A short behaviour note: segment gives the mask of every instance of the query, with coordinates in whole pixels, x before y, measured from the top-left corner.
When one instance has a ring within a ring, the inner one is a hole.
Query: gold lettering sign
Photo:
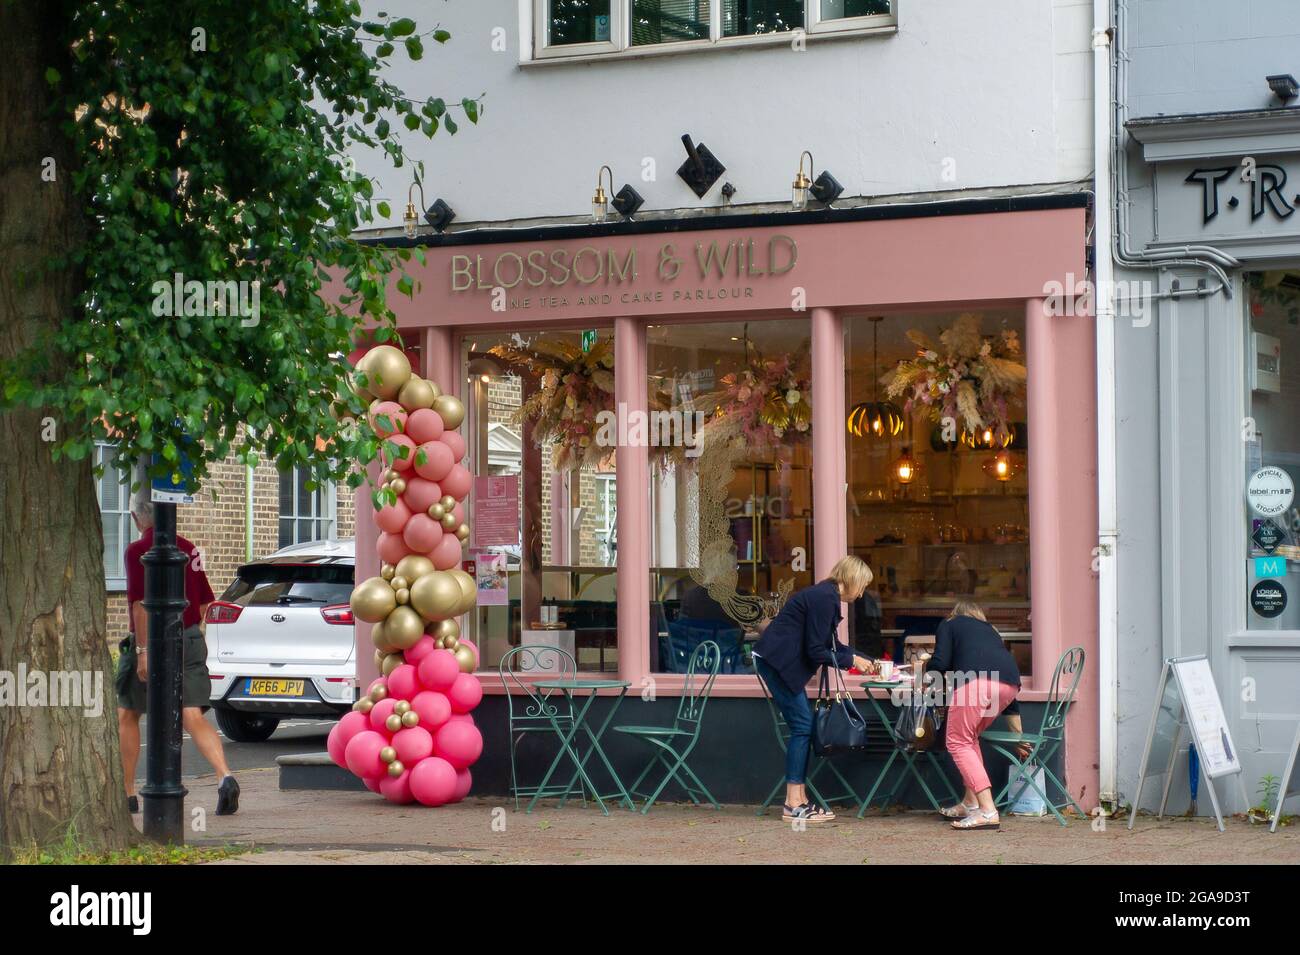
[[[652,262],[642,262],[636,248],[600,248],[589,244],[572,251],[562,248],[529,250],[523,253],[509,251],[492,254],[453,254],[450,259],[451,290],[456,293],[502,289],[509,291],[520,287],[561,289],[571,284],[579,287],[632,285],[648,271],[667,283],[685,278],[704,283],[726,283],[787,274],[794,269],[799,255],[795,239],[778,233],[764,240],[751,238],[697,240],[692,243],[676,239],[660,244]],[[748,297],[743,292],[732,297]]]

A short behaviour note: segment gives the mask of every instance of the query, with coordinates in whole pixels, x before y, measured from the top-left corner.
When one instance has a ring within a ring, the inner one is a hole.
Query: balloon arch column
[[[328,752],[335,763],[359,776],[367,787],[393,802],[437,806],[462,800],[472,786],[469,768],[480,756],[484,742],[470,712],[482,701],[482,686],[473,674],[478,664],[478,648],[461,637],[457,618],[476,605],[476,582],[460,568],[463,541],[469,536],[463,505],[471,487],[471,476],[461,462],[467,452],[464,438],[456,431],[465,417],[462,403],[412,372],[408,358],[397,348],[383,344],[368,351],[356,365],[355,393],[369,404],[368,422],[381,442],[384,470],[376,500],[375,524],[381,529],[376,549],[383,564],[381,574],[355,585],[350,601],[355,618],[371,623],[377,663],[381,675],[328,735]]]

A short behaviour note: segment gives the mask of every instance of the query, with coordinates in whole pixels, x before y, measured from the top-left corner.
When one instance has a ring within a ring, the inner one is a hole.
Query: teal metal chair
[[[1085,815],[1060,779],[1051,771],[1049,764],[1063,744],[1065,722],[1084,668],[1085,654],[1083,648],[1076,646],[1064,652],[1056,665],[1041,727],[1037,733],[1020,733],[1004,730],[986,730],[980,738],[989,742],[992,748],[1007,758],[1011,764],[1008,781],[994,801],[999,810],[1007,807],[1012,801],[1011,793],[1017,781],[1024,780],[1043,801],[1061,825],[1069,825],[1060,810],[1068,805],[1081,816]],[[1055,804],[1036,784],[1032,768],[1042,766],[1045,777],[1064,796],[1064,801]],[[1022,743],[1030,745],[1030,751],[1022,761],[1016,749]]]
[[[640,812],[645,815],[670,781],[675,780],[695,804],[701,804],[701,795],[717,809],[722,808],[686,762],[699,740],[703,716],[720,665],[722,654],[718,644],[710,640],[699,644],[691,655],[677,712],[672,726],[614,726],[615,731],[643,739],[655,748],[653,757],[627,790],[633,795],[646,798]],[[664,773],[658,784],[649,793],[638,788],[655,767],[663,767]]]
[[[565,649],[549,645],[521,645],[510,650],[502,657],[498,669],[503,685],[507,690],[509,745],[511,769],[511,790],[518,811],[521,798],[530,799],[535,796],[567,798],[575,794],[581,795],[585,804],[585,791],[579,781],[576,789],[564,784],[550,784],[543,790],[537,785],[519,785],[516,762],[516,747],[528,734],[556,734],[571,731],[574,718],[568,698],[560,691],[541,691],[523,676],[528,672],[548,679],[573,680],[577,671],[575,660]]]

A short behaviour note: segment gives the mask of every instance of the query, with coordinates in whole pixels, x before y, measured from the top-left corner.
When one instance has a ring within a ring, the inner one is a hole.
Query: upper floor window
[[[894,0],[534,0],[535,50],[539,58],[567,57],[628,51],[651,52],[656,48],[670,50],[769,39],[802,31],[812,34],[889,30],[895,27]]]
[[[127,463],[119,459],[116,445],[101,441],[96,447],[95,465],[102,470],[96,484],[97,497],[100,508],[104,550],[103,555],[107,590],[112,591],[125,590],[124,556],[126,546],[139,536],[129,513],[131,469]]]
[[[310,473],[304,466],[279,473],[279,525],[278,546],[282,548],[296,544],[335,538],[335,487],[332,482],[309,489]]]

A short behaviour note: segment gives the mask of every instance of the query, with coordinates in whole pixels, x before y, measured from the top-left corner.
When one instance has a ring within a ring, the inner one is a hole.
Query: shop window
[[[468,633],[477,643],[485,667],[495,667],[507,650],[522,643],[548,643],[570,651],[582,671],[617,671],[615,443],[617,434],[600,431],[601,413],[614,411],[613,328],[596,328],[594,332],[539,330],[521,334],[503,332],[466,335],[461,348],[467,416],[461,432],[466,435],[471,473],[504,478],[496,490],[517,503],[517,523],[510,527],[497,520],[471,538],[469,558],[476,570],[505,580],[467,619]],[[478,500],[473,500],[470,513],[481,514]],[[553,610],[557,624],[544,620]]]
[[[924,646],[957,600],[976,600],[1007,641],[1024,675],[1031,672],[1027,444],[1023,314],[991,311],[971,314],[850,317],[845,321],[846,391],[847,540],[849,552],[866,560],[876,576],[866,598],[853,606],[849,621],[850,640],[860,653],[903,661]]]
[[[1247,357],[1248,418],[1243,429],[1247,452],[1245,480],[1264,469],[1256,484],[1260,491],[1249,506],[1249,551],[1246,569],[1248,589],[1248,628],[1260,630],[1300,630],[1300,510],[1293,499],[1288,507],[1272,504],[1268,498],[1285,499],[1276,492],[1300,482],[1300,273],[1278,271],[1248,276],[1249,306]]]
[[[322,540],[332,540],[335,536],[335,486],[330,482],[314,487],[308,468],[298,467],[279,473],[279,520],[278,547],[283,548],[296,544]]]
[[[125,591],[124,555],[126,546],[139,537],[129,512],[131,491],[130,486],[131,470],[127,463],[119,459],[116,445],[100,441],[96,446],[95,463],[99,476],[96,483],[96,489],[102,524],[104,549],[103,556],[107,590],[112,591]]]
[[[774,614],[790,593],[813,582],[811,442],[810,322],[798,319],[761,322],[737,322],[651,326],[647,331],[647,431],[650,454],[651,669],[656,672],[683,672],[695,646],[704,639],[716,640],[722,649],[722,673],[752,673],[751,649],[759,620]]]
[[[651,52],[657,47],[669,47],[674,50],[709,47],[802,31],[810,33],[876,32],[895,29],[896,21],[892,0],[534,0],[535,48],[537,57],[568,57],[631,51]]]

